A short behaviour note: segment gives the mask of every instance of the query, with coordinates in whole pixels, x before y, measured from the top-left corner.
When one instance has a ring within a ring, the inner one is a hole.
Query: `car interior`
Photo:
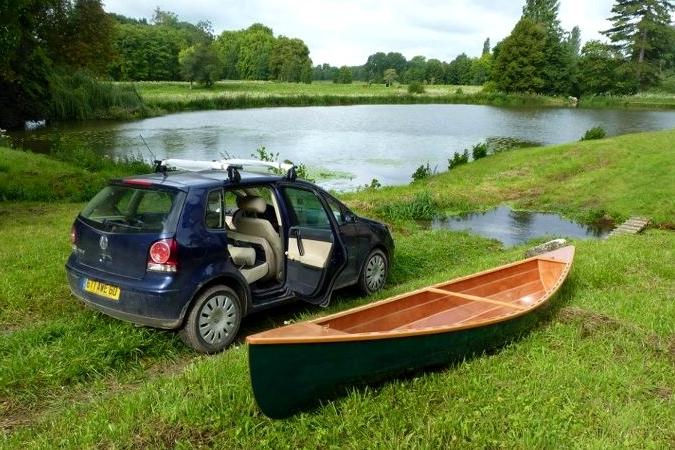
[[[284,247],[280,233],[280,215],[276,199],[268,186],[225,191],[224,199],[225,213],[225,225],[228,236],[228,250],[233,261],[249,284],[255,284],[259,288],[272,287],[284,281]]]

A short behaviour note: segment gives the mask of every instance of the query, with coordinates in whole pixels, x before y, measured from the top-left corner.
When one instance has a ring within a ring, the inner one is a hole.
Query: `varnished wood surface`
[[[544,304],[558,289],[569,273],[574,255],[574,246],[569,246],[554,251],[471,275],[444,282],[326,317],[287,326],[252,335],[247,338],[249,345],[348,341],[393,338],[453,331],[488,325],[521,316]]]

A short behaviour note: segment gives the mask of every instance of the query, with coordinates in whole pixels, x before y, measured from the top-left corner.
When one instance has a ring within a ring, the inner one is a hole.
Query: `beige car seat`
[[[248,283],[251,284],[261,279],[269,273],[269,266],[267,262],[256,265],[255,250],[250,247],[243,247],[228,245],[228,250],[233,263],[238,266],[240,271]]]
[[[242,213],[236,213],[233,217],[233,223],[237,231],[228,233],[228,235],[235,239],[255,243],[263,247],[265,254],[266,261],[269,267],[269,272],[263,279],[275,279],[278,281],[282,281],[284,252],[281,238],[272,225],[268,220],[257,217],[257,214],[261,214],[265,212],[267,208],[267,204],[263,198],[256,196],[246,196],[238,202]],[[253,241],[247,237],[260,238]]]

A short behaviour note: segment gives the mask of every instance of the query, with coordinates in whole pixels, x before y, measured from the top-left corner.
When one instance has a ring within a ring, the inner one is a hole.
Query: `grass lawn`
[[[523,338],[498,351],[438,370],[349,391],[348,395],[286,420],[272,421],[257,411],[248,379],[246,346],[241,342],[218,356],[197,356],[185,348],[173,333],[135,327],[88,310],[68,294],[63,265],[69,252],[68,231],[81,203],[0,202],[0,228],[3,234],[0,263],[0,448],[95,447],[344,448],[516,447],[667,448],[675,444],[675,264],[675,233],[654,227],[643,234],[600,241],[578,241],[574,270],[554,302],[556,308],[551,317]],[[674,131],[666,131],[567,145],[514,151],[494,156],[412,185],[350,194],[346,199],[363,213],[383,216],[395,223],[396,256],[387,290],[372,298],[359,298],[348,292],[340,293],[328,310],[299,304],[251,316],[244,320],[242,336],[292,320],[314,317],[521,258],[526,245],[505,249],[496,242],[465,233],[421,230],[402,212],[419,192],[428,192],[439,211],[485,208],[504,201],[524,208],[560,210],[574,217],[595,217],[600,210],[616,219],[638,213],[651,216],[664,229],[674,223],[672,165]],[[82,170],[65,165],[54,165],[65,178]],[[28,160],[12,168],[29,178]],[[105,178],[104,171],[90,176]]]

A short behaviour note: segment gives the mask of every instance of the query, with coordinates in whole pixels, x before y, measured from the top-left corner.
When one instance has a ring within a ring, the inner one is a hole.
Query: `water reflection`
[[[483,213],[472,213],[466,215],[433,220],[430,225],[432,229],[466,230],[487,237],[499,240],[506,246],[511,246],[526,242],[534,238],[546,237],[557,238],[561,237],[582,238],[600,238],[606,236],[611,231],[612,227],[602,226],[589,226],[574,222],[552,213],[541,213],[525,211],[515,211],[506,206],[501,206]]]
[[[286,159],[304,163],[316,171],[340,173],[347,175],[319,181],[325,188],[347,190],[367,184],[375,177],[384,185],[409,183],[411,175],[418,166],[426,163],[441,170],[447,169],[447,158],[489,138],[504,137],[514,138],[515,142],[532,141],[546,145],[578,140],[586,130],[595,126],[602,126],[610,136],[629,132],[664,129],[675,127],[675,111],[590,110],[566,108],[508,108],[478,105],[359,105],[339,107],[263,108],[256,109],[189,112],[127,122],[95,121],[55,124],[38,130],[10,133],[15,145],[37,151],[48,151],[49,142],[59,139],[74,139],[88,147],[112,156],[148,153],[139,135],[143,136],[157,157],[215,159],[226,153],[235,157],[248,157],[257,147],[262,146]]]

